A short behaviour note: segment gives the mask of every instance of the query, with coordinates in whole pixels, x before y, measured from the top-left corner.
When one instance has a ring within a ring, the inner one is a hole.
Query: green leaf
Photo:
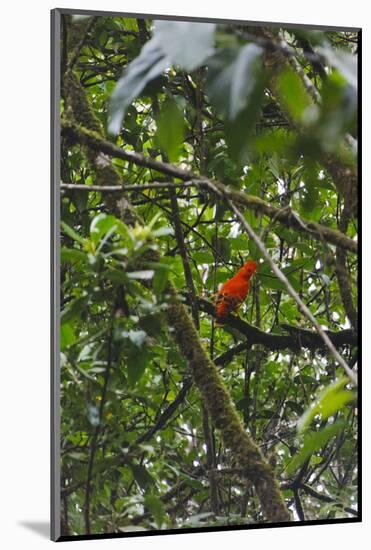
[[[65,323],[76,317],[81,318],[82,313],[87,306],[89,299],[88,295],[84,295],[74,299],[70,301],[62,311],[61,314],[61,318],[64,324]]]
[[[153,278],[154,274],[154,270],[140,270],[142,271],[128,272],[126,273],[127,277],[131,279],[144,280],[149,280]]]
[[[322,403],[321,409],[320,413],[322,418],[325,419],[332,416],[340,410],[346,405],[351,402],[356,398],[356,393],[346,390],[342,390],[344,391],[339,391],[329,399]]]
[[[168,157],[171,163],[178,160],[180,148],[184,139],[184,118],[173,99],[167,98],[162,106],[157,122],[157,130],[156,137],[161,147]]]
[[[144,89],[147,84],[162,74],[162,72],[173,64],[177,64],[189,71],[193,70],[202,64],[212,51],[213,34],[215,28],[215,24],[169,21],[155,21],[155,30],[152,39],[144,45],[139,56],[131,62],[118,82],[110,100],[110,120],[108,129],[111,134],[119,134],[122,122],[131,103]]]
[[[143,375],[148,364],[152,357],[152,353],[148,350],[144,349],[134,354],[130,354],[127,359],[128,380],[131,386],[135,386],[138,381],[140,380]]]
[[[198,263],[201,264],[205,263],[208,264],[213,264],[214,262],[214,257],[212,253],[204,251],[198,251],[193,253],[193,260]]]
[[[286,67],[279,75],[277,81],[278,91],[280,99],[289,112],[292,118],[296,121],[302,121],[304,112],[305,112],[306,108],[310,106],[310,102],[303,84],[300,78],[293,69]]]
[[[234,121],[241,111],[245,109],[255,89],[258,77],[258,70],[261,64],[262,49],[255,44],[250,43],[239,49],[227,49],[223,50],[210,59],[208,64],[209,68],[207,79],[207,92],[211,100],[219,111],[230,121]]]
[[[281,280],[274,276],[266,276],[262,273],[260,275],[262,284],[264,288],[268,288],[274,290],[280,291],[287,292],[286,286]],[[300,283],[298,279],[292,275],[286,277],[297,292],[300,290]]]
[[[161,74],[170,64],[169,60],[165,55],[161,46],[157,38],[155,36],[145,44],[139,56],[132,61],[126,69],[123,75],[118,81],[115,90],[111,96],[109,109],[110,115],[110,121],[108,127],[108,131],[116,136],[120,131],[122,122],[125,117],[127,110],[133,101],[142,91],[146,84]]]
[[[213,236],[212,239],[212,244],[214,247],[218,252],[223,259],[227,262],[230,260],[231,256],[231,249],[229,239],[225,237],[217,237]]]
[[[234,237],[229,237],[229,239],[232,249],[238,251],[245,251],[250,250],[249,246],[250,240],[246,237],[238,237],[232,238]]]
[[[115,284],[125,284],[128,282],[128,278],[126,274],[122,269],[118,269],[111,267],[108,270],[103,273],[104,278],[114,283]]]
[[[162,500],[156,495],[149,493],[144,497],[144,502],[149,511],[154,518],[159,530],[165,522],[167,515]]]
[[[147,489],[155,483],[154,479],[148,471],[145,466],[142,465],[130,464],[130,468],[132,469],[134,477],[136,481],[140,486],[143,489]]]
[[[87,260],[87,255],[83,252],[81,250],[70,248],[65,247],[61,247],[60,253],[61,257],[61,262],[64,263],[77,263],[86,262]]]
[[[181,479],[189,486],[196,489],[201,490],[204,488],[203,482],[182,472],[181,471],[178,475],[180,479]]]
[[[74,344],[77,338],[76,337],[74,327],[69,323],[64,323],[61,325],[60,336],[60,342],[61,350],[64,350],[73,344]]]
[[[248,44],[240,49],[224,49],[211,58],[208,63],[209,68],[206,85],[206,90],[212,103],[225,119],[225,136],[232,159],[238,163],[245,163],[247,159],[247,146],[254,135],[256,122],[259,114],[264,92],[265,76],[262,69],[262,51],[260,47],[254,44]]]
[[[94,217],[91,223],[90,228],[90,235],[93,242],[97,244],[108,232],[112,232],[116,229],[118,224],[118,220],[114,216],[105,214],[106,213],[101,213]]]
[[[243,411],[244,410],[248,407],[251,401],[251,399],[247,397],[244,397],[237,402],[236,405],[237,410]]]
[[[352,391],[342,389],[350,380],[346,377],[342,377],[330,385],[320,392],[317,398],[307,409],[298,422],[297,429],[299,433],[302,433],[310,424],[316,415],[320,415],[322,419],[326,419],[342,409],[346,404],[355,399],[355,393]]]
[[[333,438],[336,434],[344,428],[345,423],[342,421],[337,421],[337,422],[326,426],[323,430],[316,432],[310,432],[305,436],[303,446],[302,448],[289,463],[287,467],[287,473],[290,474],[296,471],[310,456],[312,454],[326,445],[329,440]]]
[[[207,57],[213,53],[213,49],[214,33],[216,25],[212,23],[199,22],[175,21],[159,20],[154,22],[155,28],[154,35],[169,58],[172,64],[178,65],[187,71],[192,71],[203,64]]]
[[[305,187],[301,189],[300,197],[301,201],[301,206],[305,214],[308,216],[310,212],[314,210],[319,201],[318,174],[318,169],[312,164],[308,163],[308,164],[303,175],[303,178],[305,182]]]
[[[162,293],[166,287],[169,277],[169,273],[170,265],[164,265],[158,264],[158,267],[156,268],[152,283],[154,292],[158,295]],[[165,259],[163,258],[162,262]]]
[[[330,65],[338,70],[343,76],[349,84],[355,88],[357,88],[358,77],[357,64],[357,56],[345,51],[343,51],[333,48],[329,44],[328,46],[318,47],[318,53],[322,54],[327,60]]]
[[[79,235],[76,231],[63,221],[61,221],[61,226],[64,232],[71,238],[77,242],[83,245],[85,245],[86,241],[86,239],[85,239]]]

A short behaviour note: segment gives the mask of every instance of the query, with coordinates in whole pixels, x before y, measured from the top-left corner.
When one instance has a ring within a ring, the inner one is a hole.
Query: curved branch
[[[258,197],[235,190],[217,181],[212,180],[168,163],[161,162],[136,152],[126,150],[101,137],[98,132],[85,128],[65,119],[62,123],[62,134],[77,142],[83,143],[93,150],[102,152],[109,156],[119,158],[140,166],[155,170],[186,182],[192,181],[197,187],[206,187],[212,192],[224,198],[229,198],[248,209],[262,214],[302,233],[309,234],[312,238],[321,242],[325,241],[345,249],[350,252],[357,253],[357,242],[351,239],[339,231],[309,220],[303,219],[289,207],[280,209],[273,206]]]

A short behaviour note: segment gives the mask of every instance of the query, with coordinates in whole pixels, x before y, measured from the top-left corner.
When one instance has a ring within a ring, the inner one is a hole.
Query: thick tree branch
[[[352,326],[357,333],[358,330],[358,314],[353,302],[351,283],[351,277],[347,267],[347,256],[346,251],[339,247],[336,247],[336,261],[335,268],[341,297],[344,307],[345,312]],[[349,223],[349,212],[345,206],[341,214],[340,223],[340,228],[342,231],[346,231]]]
[[[72,70],[79,56],[81,51],[84,46],[89,35],[97,23],[98,21],[98,17],[92,17],[87,23],[85,32],[83,34],[80,40],[76,45],[72,51],[69,57],[67,68],[70,70]]]
[[[351,239],[339,231],[309,220],[303,219],[289,207],[278,209],[260,198],[228,187],[217,181],[211,180],[168,163],[161,162],[136,152],[126,150],[101,137],[96,131],[89,130],[83,126],[79,126],[70,121],[64,120],[62,124],[62,134],[77,142],[86,144],[90,148],[110,156],[123,159],[134,164],[152,169],[187,182],[191,181],[199,187],[206,187],[212,192],[223,198],[231,198],[233,202],[258,213],[266,215],[270,218],[302,233],[309,234],[313,239],[330,243],[343,248],[350,252],[357,253],[357,242]],[[110,184],[109,180],[106,184]]]
[[[247,338],[249,345],[260,344],[271,350],[288,349],[297,352],[304,348],[314,351],[322,349],[326,347],[321,335],[315,332],[286,324],[281,325],[288,335],[280,335],[265,332],[254,326],[248,323],[239,317],[232,315],[228,315],[225,319],[225,325],[237,330]],[[332,331],[324,331],[333,344],[338,347],[345,345],[357,345],[357,337],[353,330],[343,330],[338,332]],[[201,310],[215,317],[215,308],[212,303],[200,297],[198,301]],[[229,349],[229,354],[233,351]]]

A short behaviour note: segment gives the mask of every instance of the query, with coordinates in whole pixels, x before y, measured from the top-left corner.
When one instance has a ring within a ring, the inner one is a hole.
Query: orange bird
[[[257,269],[257,263],[249,259],[236,274],[222,285],[216,296],[215,305],[215,309],[217,321],[223,323],[223,319],[229,314],[238,310],[240,306],[245,299],[249,291],[251,277],[254,275]]]

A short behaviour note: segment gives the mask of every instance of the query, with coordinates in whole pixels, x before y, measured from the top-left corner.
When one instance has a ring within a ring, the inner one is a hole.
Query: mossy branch
[[[180,303],[173,287],[169,284],[168,289],[171,298],[167,315],[169,324],[181,352],[187,360],[195,382],[201,394],[203,402],[206,406],[214,425],[219,431],[226,447],[231,450],[236,464],[242,469],[249,480],[254,484],[265,514],[268,520],[274,522],[285,522],[291,519],[282,497],[279,486],[271,466],[267,463],[258,447],[245,431],[233,403],[221,377],[203,347],[193,323],[184,305]]]
[[[62,121],[62,135],[67,136],[76,142],[84,144],[95,151],[101,152],[111,157],[119,158],[140,166],[155,170],[186,182],[192,181],[197,187],[207,187],[209,191],[225,199],[229,198],[235,203],[257,213],[266,215],[271,219],[297,231],[311,236],[312,238],[321,242],[325,241],[345,249],[353,253],[357,253],[357,242],[348,237],[339,231],[313,221],[302,218],[289,207],[279,209],[256,196],[247,194],[227,186],[222,183],[180,168],[169,163],[161,162],[137,152],[126,150],[105,139],[95,130],[91,130],[82,124],[78,125],[66,117]],[[107,180],[106,185],[118,185]]]
[[[347,267],[347,252],[340,247],[336,247],[336,262],[335,267],[340,293],[346,315],[350,321],[357,335],[358,329],[358,312],[353,302],[352,293],[351,276]],[[345,206],[342,212],[339,226],[341,231],[346,231],[348,226],[350,217],[348,209]]]

